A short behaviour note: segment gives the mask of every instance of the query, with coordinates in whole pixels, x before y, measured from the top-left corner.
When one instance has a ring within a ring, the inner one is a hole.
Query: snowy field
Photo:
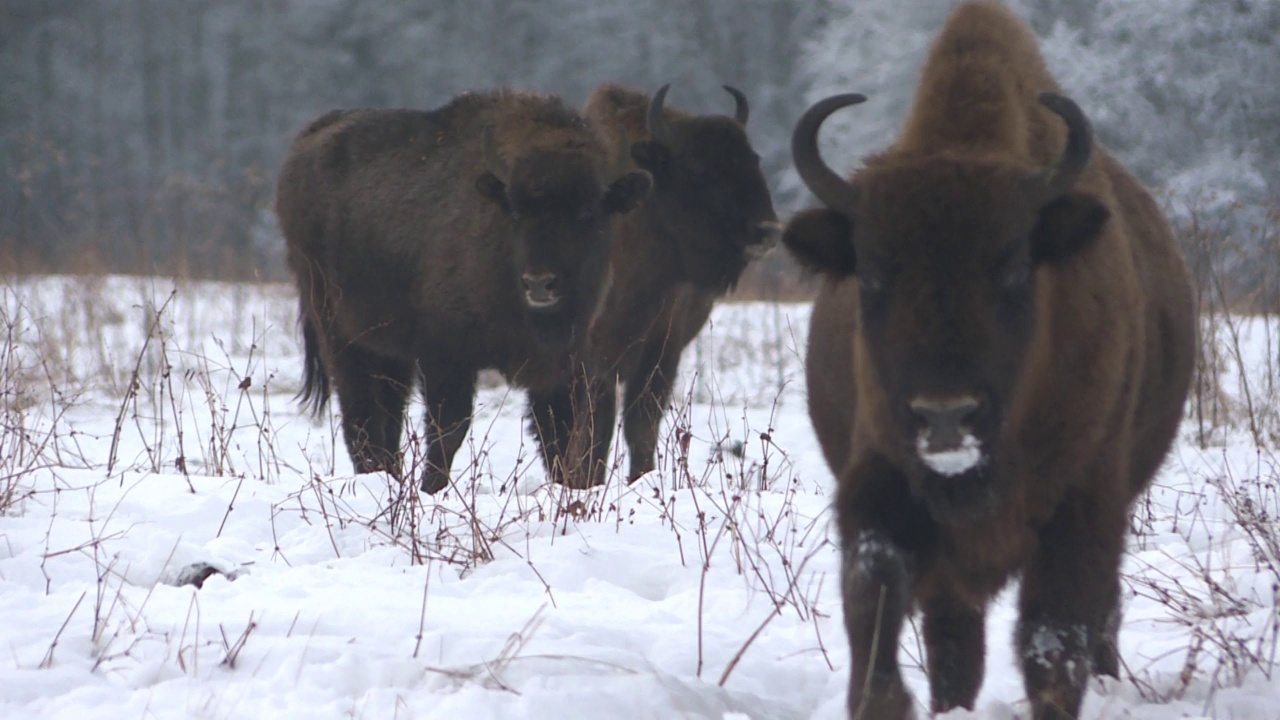
[[[436,498],[401,492],[382,475],[353,476],[334,419],[312,421],[293,404],[302,370],[290,287],[117,278],[5,281],[0,323],[0,718],[22,718],[583,718],[842,719],[849,660],[840,617],[837,550],[828,507],[832,484],[805,415],[802,361],[808,306],[724,305],[685,360],[683,382],[664,427],[660,470],[635,485],[575,493],[547,486],[530,439],[522,430],[522,394],[492,381],[479,393],[473,432],[453,467],[454,487]],[[1092,681],[1085,718],[1279,719],[1280,461],[1277,457],[1277,328],[1259,320],[1223,320],[1210,329],[1220,385],[1206,388],[1156,486],[1137,508],[1126,566],[1122,680]],[[947,719],[1009,720],[1028,713],[1011,646],[1014,604],[1008,591],[989,612],[986,679],[976,712],[953,711]],[[899,650],[923,718],[928,696],[920,645],[909,627]]]

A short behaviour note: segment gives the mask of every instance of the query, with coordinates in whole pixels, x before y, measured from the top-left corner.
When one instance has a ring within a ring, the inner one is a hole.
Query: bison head
[[[1004,424],[1037,333],[1037,288],[1044,268],[1066,262],[1086,249],[1101,233],[1109,213],[1098,198],[1074,187],[1089,162],[1092,136],[1088,121],[1072,100],[1045,93],[1040,101],[1066,123],[1068,140],[1060,157],[1046,168],[1034,168],[1010,159],[941,153],[926,156],[886,155],[873,159],[847,182],[821,160],[815,139],[821,123],[833,110],[863,101],[859,95],[834,96],[809,109],[794,130],[792,152],[800,176],[826,207],[802,212],[789,225],[782,241],[803,264],[832,278],[853,278],[858,286],[854,351],[860,414],[876,425],[877,450],[892,458],[939,522],[967,522],[995,508],[1014,473],[992,471],[1011,461],[1001,450]]]
[[[625,157],[601,161],[601,153],[575,147],[526,153],[507,163],[501,160],[494,149],[492,126],[485,126],[482,145],[486,171],[476,180],[476,190],[500,207],[511,223],[517,290],[527,309],[541,322],[556,324],[589,314],[600,296],[607,272],[611,226],[609,215],[628,212],[645,200],[653,183],[647,171],[625,172]]]
[[[735,98],[735,117],[716,115],[668,118],[663,106],[670,85],[665,85],[650,99],[646,123],[649,138],[631,145],[631,155],[637,164],[651,173],[655,182],[654,197],[648,201],[665,226],[661,229],[677,240],[682,268],[694,283],[724,288],[735,282],[748,261],[762,255],[777,244],[781,231],[757,154],[750,145],[745,129],[750,110],[744,94],[729,86],[724,87]]]

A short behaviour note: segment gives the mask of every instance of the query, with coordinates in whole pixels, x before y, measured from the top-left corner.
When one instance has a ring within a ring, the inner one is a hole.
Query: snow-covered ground
[[[723,305],[687,359],[677,406],[665,424],[660,471],[633,486],[574,493],[548,486],[521,421],[521,393],[492,382],[479,393],[472,435],[454,466],[455,487],[435,498],[403,494],[382,475],[353,476],[333,420],[312,421],[292,401],[302,368],[288,287],[127,278],[7,281],[0,306],[0,505],[9,498],[0,520],[0,718],[700,718],[733,719],[842,718],[847,669],[829,499],[832,484],[805,414],[802,360],[808,306]],[[1274,453],[1276,351],[1262,322],[1238,327],[1249,390],[1243,393],[1238,365],[1224,364],[1225,394],[1205,410],[1212,443],[1202,448],[1194,414],[1151,495],[1138,508],[1126,571],[1126,617],[1121,636],[1125,679],[1092,682],[1086,718],[1280,718],[1277,600],[1280,590],[1280,465]],[[986,681],[975,713],[951,712],[949,720],[1025,718],[1027,708],[1011,648],[1014,606],[1007,591],[989,613]],[[900,647],[908,679],[923,712],[928,696],[920,645],[909,628]],[[1254,442],[1244,407],[1254,406],[1263,443]]]

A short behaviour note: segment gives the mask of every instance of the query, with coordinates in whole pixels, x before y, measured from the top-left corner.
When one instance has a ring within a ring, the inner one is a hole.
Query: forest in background
[[[359,106],[435,107],[459,92],[501,85],[557,93],[578,105],[599,82],[615,81],[650,90],[671,82],[670,104],[698,112],[731,112],[732,102],[720,84],[742,88],[752,103],[750,130],[784,217],[811,201],[791,169],[788,146],[791,127],[808,104],[832,92],[863,91],[871,101],[832,118],[823,135],[824,153],[842,170],[889,142],[908,104],[924,49],[953,2],[880,0],[414,0],[363,3],[335,0],[0,0],[0,270],[95,270],[222,277],[283,278],[282,247],[271,211],[275,173],[291,136],[310,119],[329,108]],[[1042,37],[1050,68],[1092,117],[1099,137],[1160,194],[1178,224],[1198,274],[1211,267],[1225,294],[1278,305],[1275,277],[1280,277],[1275,199],[1280,193],[1280,0],[1009,0]],[[795,281],[782,253],[774,253],[759,274]]]

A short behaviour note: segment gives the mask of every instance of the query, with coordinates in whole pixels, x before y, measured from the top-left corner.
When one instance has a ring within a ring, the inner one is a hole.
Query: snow
[[[980,441],[970,434],[964,435],[959,446],[953,449],[940,451],[931,451],[928,437],[926,432],[917,439],[917,452],[922,461],[935,472],[948,477],[958,476],[980,464],[984,458]]]
[[[14,502],[0,518],[0,718],[712,718],[720,720],[842,719],[848,666],[839,595],[840,556],[829,511],[832,483],[806,416],[801,373],[807,305],[723,305],[686,359],[674,409],[664,424],[659,470],[632,486],[573,492],[548,486],[522,422],[522,394],[492,381],[478,393],[474,429],[453,467],[455,486],[436,498],[404,493],[383,474],[353,476],[333,418],[313,422],[292,401],[301,373],[292,291],[287,287],[119,278],[44,278],[0,287],[0,471],[0,492],[12,484]],[[1138,506],[1124,569],[1123,680],[1091,680],[1084,718],[1275,720],[1280,697],[1275,661],[1279,557],[1263,541],[1279,510],[1276,457],[1235,426],[1216,427],[1202,450],[1193,417],[1153,490]],[[953,711],[947,720],[1027,717],[1012,641],[1017,593],[1010,588],[989,610],[986,679],[975,712]],[[929,697],[920,643],[910,626],[899,646],[905,676],[923,718]],[[1268,340],[1245,331],[1240,348],[1265,369]],[[626,471],[625,449],[614,447],[615,478]]]
[[[1082,625],[1073,625],[1069,627],[1053,627],[1039,624],[1032,631],[1028,646],[1024,651],[1024,658],[1046,669],[1052,669],[1061,656],[1075,648],[1086,647],[1087,629]],[[1067,672],[1073,675],[1077,668],[1074,660],[1068,659],[1064,665]]]
[[[883,573],[885,566],[903,565],[902,560],[896,545],[890,542],[880,532],[863,530],[858,536],[855,544],[856,550],[850,559],[856,562],[856,572],[853,577],[875,577]]]

